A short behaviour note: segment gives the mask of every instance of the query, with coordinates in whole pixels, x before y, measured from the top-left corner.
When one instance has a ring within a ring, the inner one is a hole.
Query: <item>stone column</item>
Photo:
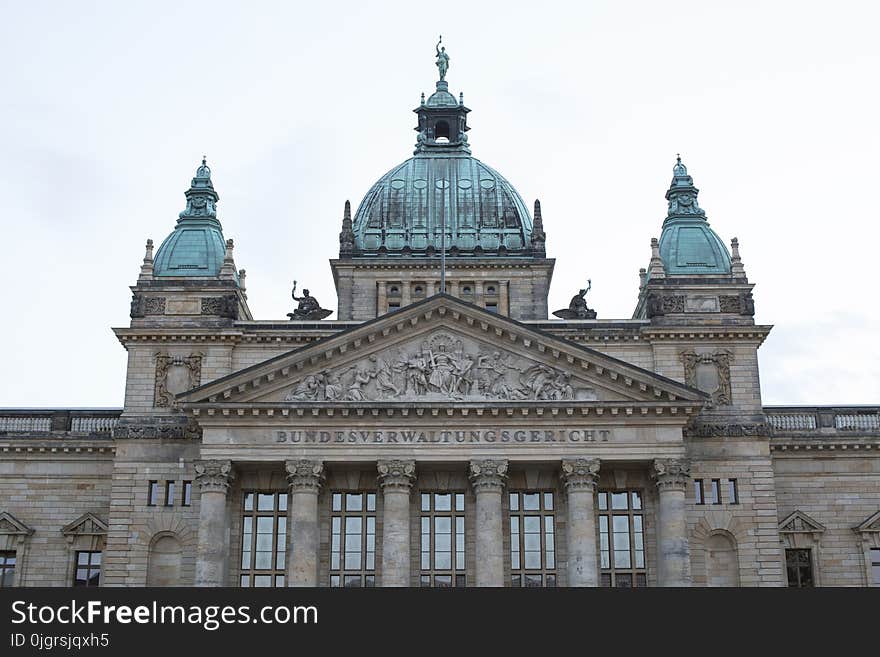
[[[411,585],[410,563],[411,565],[410,491],[416,479],[415,468],[415,461],[411,460],[378,460],[379,483],[383,494],[383,517],[381,571],[381,587],[405,587]]]
[[[313,587],[318,585],[319,542],[318,495],[324,476],[323,461],[301,459],[285,463],[289,485],[289,506],[287,560],[287,587]]]
[[[599,569],[597,547],[595,503],[595,493],[598,482],[600,463],[599,459],[576,458],[562,461],[561,478],[567,494],[568,519],[567,528],[568,568],[568,587],[595,587],[599,585]]]
[[[685,459],[656,459],[653,463],[653,473],[659,492],[658,535],[658,586],[683,587],[691,585],[689,546],[687,532],[685,496],[690,477],[690,462]]]
[[[387,284],[384,280],[377,283],[377,316],[384,314],[388,311],[387,304]]]
[[[476,495],[476,587],[504,587],[504,559],[502,521],[502,494],[507,477],[508,464],[507,460],[476,460],[469,463],[469,477]]]
[[[229,485],[234,479],[231,461],[195,461],[196,482],[200,491],[199,525],[195,574],[195,587],[220,587],[226,584],[227,558],[229,543],[229,529],[226,505]]]
[[[509,282],[505,280],[499,282],[499,314],[505,316],[509,316]]]
[[[409,306],[412,302],[412,283],[409,281],[402,281],[401,300],[401,307]]]

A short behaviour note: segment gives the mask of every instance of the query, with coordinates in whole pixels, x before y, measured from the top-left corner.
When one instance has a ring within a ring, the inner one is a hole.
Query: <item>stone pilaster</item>
[[[383,515],[381,573],[381,586],[390,587],[402,587],[411,585],[410,562],[410,491],[416,479],[416,465],[414,460],[379,460],[378,465],[378,479],[383,495]]]
[[[229,551],[229,526],[226,505],[228,488],[234,477],[231,461],[207,461],[195,462],[196,483],[200,491],[199,523],[195,579],[195,587],[219,587],[226,585],[227,563],[226,557]]]
[[[469,463],[469,477],[476,495],[476,586],[489,587],[504,587],[504,559],[502,521],[502,494],[507,478],[508,464],[507,460],[476,460]]]
[[[568,586],[577,587],[596,587],[599,583],[599,569],[597,549],[595,504],[595,493],[599,478],[600,460],[596,459],[577,458],[562,460],[561,479],[567,494],[568,520],[567,525],[568,563]]]
[[[660,586],[682,587],[691,586],[689,545],[687,533],[685,495],[690,479],[690,462],[686,459],[656,459],[653,463],[653,475],[659,491],[658,540],[658,582]]]
[[[290,493],[288,531],[287,585],[313,587],[318,585],[319,541],[318,494],[324,479],[323,461],[317,460],[299,459],[285,462]]]

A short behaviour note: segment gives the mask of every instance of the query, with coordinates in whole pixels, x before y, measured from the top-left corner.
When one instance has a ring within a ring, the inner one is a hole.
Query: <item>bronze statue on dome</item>
[[[440,81],[444,81],[449,65],[450,58],[446,52],[445,47],[441,47],[442,40],[442,36],[441,34],[438,43],[435,47],[437,60],[436,65],[439,71]]]
[[[295,297],[297,281],[293,280],[292,299],[298,302],[298,308],[292,313],[288,313],[289,320],[296,321],[321,320],[330,315],[334,311],[321,308],[319,303],[314,297],[310,296],[308,289],[303,289],[303,297]]]
[[[596,311],[589,308],[586,301],[586,294],[591,290],[591,280],[588,279],[588,287],[580,290],[579,293],[573,296],[567,309],[561,309],[553,312],[554,316],[564,319],[595,319],[597,315]]]

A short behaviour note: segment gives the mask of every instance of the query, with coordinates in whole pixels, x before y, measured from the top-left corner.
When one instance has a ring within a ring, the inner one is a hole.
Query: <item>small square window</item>
[[[498,304],[494,302],[487,302],[485,305],[486,310],[490,312],[497,313],[498,311]]]

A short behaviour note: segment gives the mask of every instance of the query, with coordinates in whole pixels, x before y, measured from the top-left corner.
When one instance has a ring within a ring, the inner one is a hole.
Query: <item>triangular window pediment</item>
[[[866,519],[856,527],[854,528],[858,533],[873,532],[880,532],[880,511],[878,511]]]
[[[515,321],[441,294],[403,309],[179,395],[182,404],[243,403],[300,403],[449,402],[652,402],[689,401],[701,406],[707,396],[692,388],[585,347],[552,336]]]
[[[0,535],[9,535],[28,536],[33,534],[34,530],[23,523],[7,512],[2,512],[0,515]]]
[[[99,518],[91,513],[86,513],[67,525],[61,530],[63,535],[67,537],[90,536],[102,536],[107,534],[107,524]]]
[[[825,531],[825,527],[803,512],[796,510],[779,523],[778,531],[783,534],[810,534],[821,533]]]

